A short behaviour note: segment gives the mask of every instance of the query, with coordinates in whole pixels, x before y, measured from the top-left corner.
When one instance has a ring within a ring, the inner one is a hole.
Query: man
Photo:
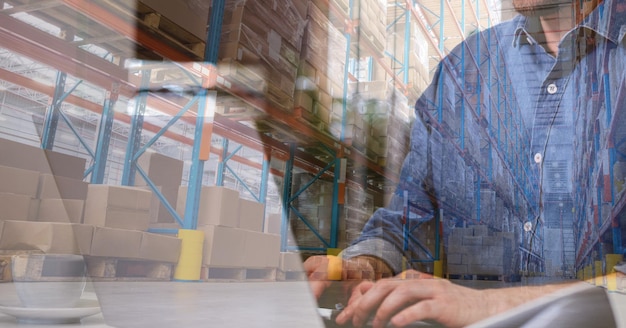
[[[473,61],[467,60],[461,68],[460,53],[463,48],[473,49],[490,33],[498,39],[492,45],[490,60],[495,60],[493,51],[499,51],[508,69],[514,96],[531,140],[530,153],[523,155],[534,159],[540,166],[551,161],[568,161],[567,173],[573,172],[573,160],[585,143],[576,144],[575,128],[586,127],[594,122],[599,109],[615,100],[624,76],[626,61],[626,46],[622,40],[626,31],[626,3],[622,0],[606,0],[601,5],[594,2],[577,3],[564,3],[557,0],[513,0],[514,7],[521,15],[487,30],[471,36],[442,61],[431,85],[417,102],[416,111],[419,116],[432,109],[432,104],[443,98],[442,106],[454,106],[454,94],[464,82],[477,81],[484,91],[478,99],[491,98],[489,80],[480,77],[487,76],[486,65],[477,68]],[[360,327],[373,316],[373,327],[382,327],[388,323],[401,327],[419,320],[430,319],[452,327],[465,326],[563,288],[559,285],[487,290],[476,290],[456,285],[441,279],[422,279],[431,277],[415,271],[403,271],[410,266],[405,262],[414,250],[403,247],[402,199],[396,199],[387,208],[378,210],[367,223],[360,238],[342,253],[343,264],[342,279],[347,280],[358,280],[378,279],[400,274],[394,278],[363,282],[353,287],[349,303],[336,320],[340,325],[350,323]],[[412,146],[402,169],[399,189],[409,190],[409,200],[429,189],[436,195],[439,187],[430,178],[432,172],[424,177],[415,176],[415,164],[432,155]],[[337,271],[335,260],[322,257],[313,257],[304,262],[314,293],[318,298],[331,283],[326,279],[328,272]],[[412,145],[431,128],[431,122],[425,119],[415,123],[412,134]],[[539,198],[539,212],[543,211],[545,187],[540,183]],[[439,200],[434,197],[426,210],[435,211],[440,207]],[[574,18],[575,5],[583,9],[579,19]],[[610,77],[599,88],[608,92],[599,92],[597,82],[606,77]],[[558,120],[564,120],[565,124],[559,127]],[[423,278],[419,279],[400,279],[404,277]],[[479,99],[472,105],[481,105]]]

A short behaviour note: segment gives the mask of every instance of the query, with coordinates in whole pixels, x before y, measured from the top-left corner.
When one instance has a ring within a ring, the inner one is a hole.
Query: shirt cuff
[[[350,246],[341,252],[340,256],[345,259],[348,259],[359,256],[371,256],[376,257],[383,261],[390,267],[394,274],[397,274],[403,271],[403,264],[404,260],[402,255],[393,244],[383,239],[377,238],[371,238]]]

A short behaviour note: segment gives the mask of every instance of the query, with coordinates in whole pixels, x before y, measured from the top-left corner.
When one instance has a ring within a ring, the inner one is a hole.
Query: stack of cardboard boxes
[[[359,45],[361,49],[368,49],[374,53],[370,54],[376,57],[383,57],[386,45],[387,0],[371,0],[369,1],[357,1],[353,2],[352,15],[352,19],[358,20],[359,24],[358,29],[358,38],[354,42]]]
[[[306,18],[308,22],[305,31],[301,59],[299,64],[297,89],[294,95],[295,107],[301,109],[302,119],[321,131],[331,131],[336,135],[332,128],[335,122],[341,122],[348,119],[343,117],[342,108],[342,102],[344,90],[344,74],[346,62],[347,40],[344,34],[335,26],[330,21],[327,14],[314,2],[309,2]]]
[[[450,232],[447,259],[447,272],[451,275],[473,275],[500,276],[512,274],[513,272],[512,262],[516,253],[515,251],[514,234],[509,232],[490,232],[486,225],[476,225],[468,228],[455,228]]]
[[[239,268],[252,269],[277,268],[279,264],[280,242],[280,235],[273,234],[264,232],[264,204],[240,198],[238,191],[216,186],[208,187],[202,187],[198,215],[198,224],[197,229],[204,232],[205,236],[202,265],[211,268]],[[187,187],[181,187],[178,198],[177,211],[180,215],[184,214]]]
[[[33,251],[47,253],[65,253],[156,261],[176,263],[180,252],[180,240],[175,237],[147,233],[152,193],[141,187],[123,187],[100,185],[90,185],[81,180],[86,165],[83,159],[6,140],[0,139],[0,151],[3,155],[0,161],[0,226],[0,251]]]
[[[293,0],[275,0],[273,1],[227,1],[224,11],[218,68],[221,74],[254,91],[264,95],[264,99],[272,106],[290,112],[293,108],[293,97],[305,23],[306,2]]]
[[[321,180],[315,180],[311,174],[305,173],[294,174],[292,181],[292,190],[300,192],[298,196],[292,203],[293,208],[290,212],[290,226],[291,236],[295,239],[288,242],[289,246],[295,246],[315,248],[324,248],[325,244],[316,234],[312,233],[311,228],[315,229],[319,236],[326,240],[330,240],[332,209],[332,204],[333,186],[332,182]],[[296,215],[297,211],[304,220]]]
[[[141,167],[148,177],[172,207],[177,204],[178,191],[182,181],[184,162],[155,152],[146,152],[137,160],[137,164]],[[150,206],[150,223],[174,223],[175,221],[173,217],[154,193],[152,199]],[[137,172],[134,183],[135,186],[144,186],[148,191],[147,182]]]

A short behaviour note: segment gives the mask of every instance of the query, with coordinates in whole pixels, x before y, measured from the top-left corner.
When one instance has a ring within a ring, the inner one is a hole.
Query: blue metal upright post
[[[114,84],[111,91],[107,91],[107,97],[104,104],[98,132],[97,143],[95,152],[95,156],[90,182],[93,184],[102,184],[104,181],[104,175],[106,167],[111,136],[114,118],[114,107],[119,94],[119,84]]]
[[[199,93],[198,110],[194,134],[194,143],[192,153],[192,159],[183,223],[183,229],[197,229],[197,213],[199,208],[199,204],[205,160],[208,160],[208,154],[207,149],[201,149],[203,146],[209,148],[211,143],[203,145],[204,134],[210,134],[211,131],[202,131],[206,128],[205,123],[205,118],[208,119],[206,123],[211,124],[213,121],[215,108],[217,100],[217,92],[213,90],[209,91],[203,88]],[[210,21],[210,25],[208,31],[204,62],[213,65],[217,64],[222,25],[225,5],[225,0],[213,0]]]
[[[476,201],[476,221],[479,222],[481,221],[481,176],[478,171],[476,175],[477,176],[476,187],[476,197],[475,195]]]
[[[60,117],[59,113],[62,103],[60,99],[63,95],[66,83],[67,74],[63,72],[58,72],[57,75],[54,94],[45,114],[44,127],[42,135],[42,140],[41,144],[43,149],[52,150]]]
[[[346,53],[344,69],[343,90],[342,115],[340,137],[340,141],[343,142],[346,140],[347,111],[348,86],[349,68],[351,45],[351,35],[352,31],[347,30],[345,34],[346,38]],[[348,7],[349,5],[349,19],[352,20],[353,18],[353,12],[354,0],[349,0]]]
[[[202,179],[205,161],[208,160],[210,144],[206,144],[202,141],[206,139],[204,135],[206,133],[210,134],[212,131],[205,131],[209,128],[205,124],[212,124],[214,112],[217,100],[217,91],[202,89],[198,103],[198,110],[194,135],[194,143],[192,151],[192,160],[183,223],[183,229],[197,229],[197,211],[198,213],[202,184]]]
[[[147,93],[143,92],[136,97],[134,111],[131,118],[130,131],[127,144],[124,162],[124,167],[121,184],[127,186],[131,186],[135,185],[135,180],[137,160],[134,156],[140,148],[143,125],[147,99]],[[143,70],[141,73],[141,89],[149,88],[151,70]]]
[[[462,87],[460,99],[460,129],[459,133],[460,141],[460,147],[462,150],[465,149],[465,98],[463,94],[466,90],[465,69],[461,69],[461,81]],[[461,0],[461,8],[462,12],[461,17],[461,28],[462,38],[465,39],[465,0]],[[465,51],[466,47],[462,45],[461,50],[461,67],[465,68]]]
[[[411,31],[410,27],[411,21],[411,13],[410,8],[407,8],[405,12],[405,40],[404,47],[403,64],[402,62],[404,75],[403,82],[405,86],[409,83],[409,68],[411,65],[409,55],[410,57],[410,48],[413,44],[411,41]]]
[[[281,233],[281,251],[286,251],[288,246],[288,239],[287,241],[288,233],[289,222],[290,212],[290,204],[292,185],[292,180],[294,161],[296,146],[293,142],[289,149],[289,158],[285,164],[285,172],[283,182],[282,205]]]
[[[260,188],[259,193],[259,202],[265,205],[267,200],[268,185],[269,177],[271,155],[269,153],[265,153],[262,165],[261,180]],[[265,211],[263,214],[263,224],[262,226],[265,230]]]
[[[222,140],[222,155],[221,155],[216,174],[216,186],[224,186],[224,180],[225,168],[228,155],[229,141],[228,139],[224,138]]]
[[[342,170],[343,165],[342,162],[345,162],[345,159],[339,158],[338,155],[335,160],[333,187],[332,207],[331,218],[330,245],[331,248],[336,248],[338,243],[337,240],[338,235],[339,215],[339,201],[338,203],[340,188],[340,184],[345,183],[345,171]]]

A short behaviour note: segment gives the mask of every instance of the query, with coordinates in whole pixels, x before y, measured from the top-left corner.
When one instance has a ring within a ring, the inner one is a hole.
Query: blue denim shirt
[[[409,243],[405,251],[403,211],[405,194],[410,201],[418,204],[424,214],[409,216],[410,227],[431,219],[433,210],[442,207],[440,174],[433,162],[432,145],[446,139],[438,136],[429,116],[424,113],[436,111],[441,103],[444,111],[454,111],[460,96],[465,96],[466,106],[472,106],[474,111],[486,110],[488,106],[498,106],[500,101],[505,101],[521,118],[520,129],[528,146],[522,155],[532,164],[536,153],[542,154],[544,163],[557,162],[566,164],[564,170],[573,178],[564,180],[559,190],[571,193],[578,166],[572,159],[583,157],[582,150],[593,137],[584,131],[589,129],[597,119],[600,124],[606,124],[606,106],[614,107],[623,88],[626,57],[626,46],[623,41],[626,30],[626,2],[622,0],[606,0],[580,24],[566,34],[560,42],[558,56],[550,55],[527,31],[532,18],[520,16],[469,37],[442,60],[431,84],[417,102],[415,108],[418,118],[412,129],[410,150],[404,162],[397,190],[389,206],[377,210],[366,224],[360,237],[342,253],[345,258],[368,254],[382,259],[397,273],[409,267],[405,259],[414,257],[421,252],[415,243]],[[506,65],[508,79],[499,90],[489,80],[490,74],[494,74],[496,65]],[[468,55],[480,45],[481,58],[472,61]],[[555,185],[541,185],[541,193],[557,192]],[[464,46],[466,51],[464,61],[460,60]],[[446,159],[442,158],[442,165],[446,165]]]

